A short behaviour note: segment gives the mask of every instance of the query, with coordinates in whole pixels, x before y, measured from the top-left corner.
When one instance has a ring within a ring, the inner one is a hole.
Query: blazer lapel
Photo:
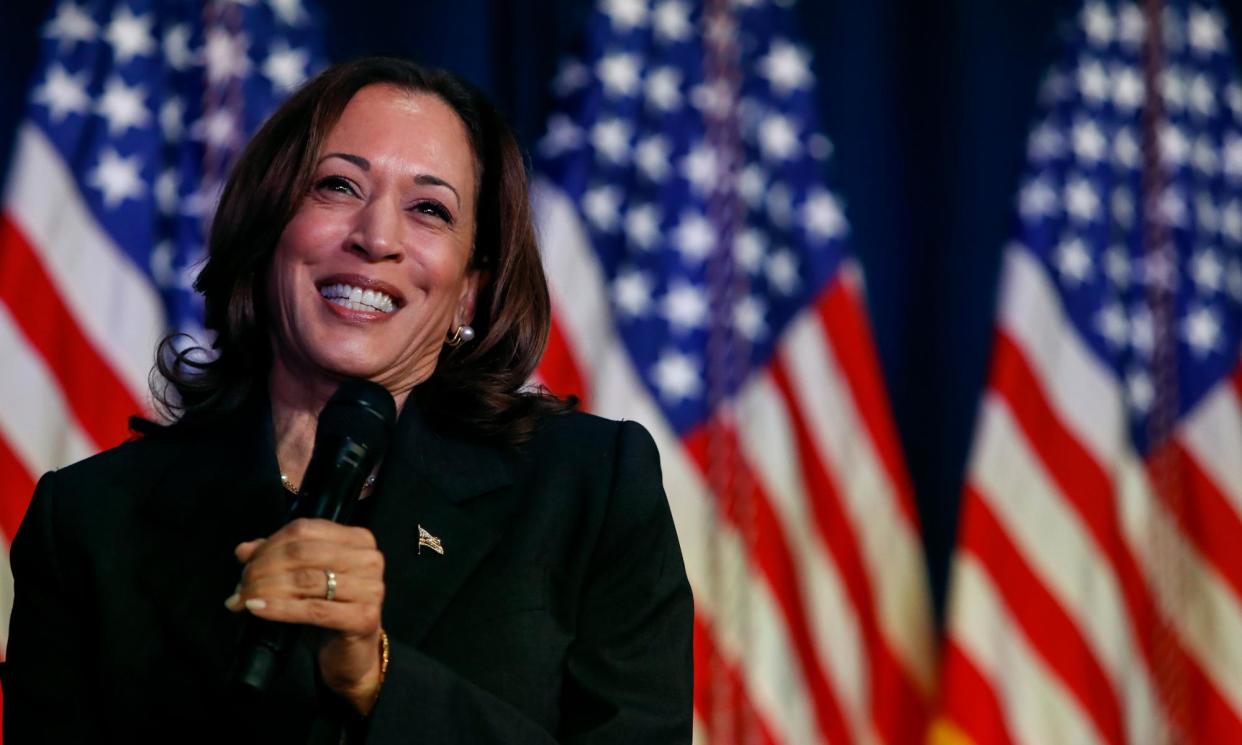
[[[375,534],[386,559],[384,625],[391,635],[413,645],[421,643],[464,582],[501,537],[508,518],[518,506],[510,488],[518,462],[511,453],[444,434],[429,426],[412,397],[407,403],[398,424],[396,439],[383,467],[372,504],[368,505],[364,519]]]
[[[232,550],[241,541],[270,534],[280,525],[288,511],[275,460],[270,413],[266,398],[246,408],[229,424],[191,435],[167,435],[184,438],[142,507],[150,538],[144,542],[140,581],[156,600],[156,611],[162,618],[166,636],[222,678],[234,655],[234,647],[242,626],[242,615],[229,612],[222,603],[238,581],[241,572]]]

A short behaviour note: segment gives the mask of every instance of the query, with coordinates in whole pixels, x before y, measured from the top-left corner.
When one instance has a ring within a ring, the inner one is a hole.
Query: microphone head
[[[368,380],[352,378],[344,381],[329,400],[318,418],[316,440],[323,438],[337,439],[346,437],[375,453],[382,453],[391,438],[396,418],[396,408],[393,398],[383,386]]]

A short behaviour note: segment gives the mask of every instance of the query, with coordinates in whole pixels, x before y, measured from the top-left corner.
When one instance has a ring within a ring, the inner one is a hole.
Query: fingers
[[[286,572],[274,573],[261,577],[248,579],[244,588],[244,597],[261,598],[327,599],[327,575],[322,569],[297,568]],[[335,571],[336,586],[333,598],[335,602],[342,603],[356,602],[380,604],[384,595],[384,585],[381,579],[369,575]]]
[[[318,599],[275,598],[252,598],[244,602],[244,607],[255,616],[274,621],[312,625],[352,635],[363,636],[375,633],[380,626],[380,605],[367,603],[348,603]]]

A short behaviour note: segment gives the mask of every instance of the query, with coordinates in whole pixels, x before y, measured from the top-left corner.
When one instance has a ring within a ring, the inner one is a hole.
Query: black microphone
[[[303,481],[287,521],[303,517],[327,519],[336,522],[348,522],[367,477],[381,458],[391,438],[397,413],[393,398],[381,385],[362,379],[348,379],[340,385],[319,415],[313,452]],[[230,676],[235,690],[244,695],[266,693],[294,645],[302,627],[250,616],[241,644],[241,650]]]

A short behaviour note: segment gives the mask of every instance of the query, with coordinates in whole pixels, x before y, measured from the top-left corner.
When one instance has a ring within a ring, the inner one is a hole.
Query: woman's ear
[[[471,270],[465,277],[460,295],[454,327],[461,324],[471,324],[474,316],[478,291],[487,278],[481,270]]]

